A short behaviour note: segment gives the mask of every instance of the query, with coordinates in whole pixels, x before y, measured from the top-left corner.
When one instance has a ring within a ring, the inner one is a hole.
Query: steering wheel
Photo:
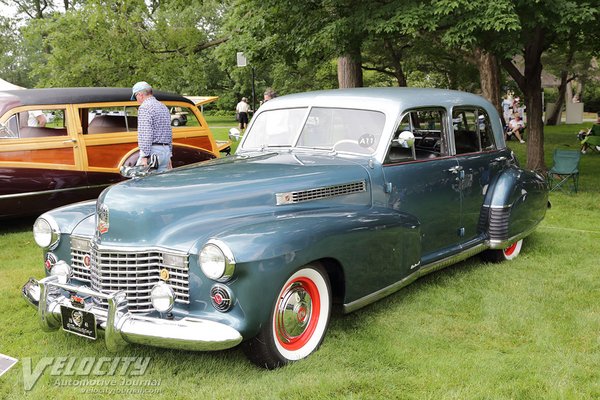
[[[346,150],[348,151],[353,150],[357,150],[359,151],[354,151],[362,154],[366,153],[366,148],[363,147],[359,145],[359,144],[356,140],[348,139],[344,139],[337,141],[333,146],[333,151],[338,151],[338,147],[340,146],[344,146],[349,145],[350,150]],[[353,146],[356,149],[352,149]]]

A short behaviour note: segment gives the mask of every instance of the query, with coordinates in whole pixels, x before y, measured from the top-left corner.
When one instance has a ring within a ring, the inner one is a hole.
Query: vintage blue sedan
[[[545,181],[539,174],[522,169],[504,141],[500,119],[494,107],[479,96],[455,91],[427,89],[368,88],[316,92],[279,97],[264,104],[255,115],[234,156],[126,181],[106,189],[96,202],[79,203],[45,213],[34,223],[34,238],[44,252],[45,278],[28,280],[22,291],[28,302],[37,308],[43,330],[59,329],[94,339],[102,332],[108,349],[116,351],[128,343],[201,351],[231,348],[239,344],[254,363],[271,369],[308,356],[322,344],[334,305],[349,313],[390,294],[426,274],[480,253],[488,261],[512,260],[520,253],[523,239],[533,231],[545,215],[549,198]]]

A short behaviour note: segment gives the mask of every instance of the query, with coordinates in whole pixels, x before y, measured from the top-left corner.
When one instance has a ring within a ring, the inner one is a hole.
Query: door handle
[[[500,156],[496,158],[492,161],[497,162],[502,162],[507,160],[507,157],[503,156]]]
[[[456,174],[463,170],[463,167],[461,166],[455,166],[453,167],[448,169],[447,171],[452,173],[455,174]]]

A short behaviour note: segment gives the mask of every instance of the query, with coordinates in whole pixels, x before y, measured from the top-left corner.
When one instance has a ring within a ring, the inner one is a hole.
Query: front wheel
[[[256,337],[246,342],[244,346],[244,352],[252,362],[262,367],[273,369],[306,357],[317,350],[323,340],[329,321],[331,309],[331,288],[326,272],[319,266],[307,265],[295,273],[285,282],[274,304],[268,323],[263,326]]]
[[[484,261],[493,262],[498,263],[499,262],[512,260],[516,258],[520,253],[522,247],[523,239],[522,239],[513,243],[504,249],[486,250],[481,254]]]

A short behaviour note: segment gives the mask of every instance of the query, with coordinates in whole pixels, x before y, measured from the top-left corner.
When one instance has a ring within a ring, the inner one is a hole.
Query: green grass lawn
[[[238,127],[238,123],[233,115],[231,117],[215,116],[209,116],[205,117],[209,125],[210,129],[217,140],[228,140],[229,129]],[[231,148],[232,146],[232,155],[238,147],[239,142],[233,142]]]
[[[0,296],[4,300],[0,320],[0,352],[22,360],[0,378],[0,398],[67,399],[94,398],[300,399],[595,399],[600,397],[600,269],[598,262],[600,251],[600,153],[582,155],[580,193],[551,193],[552,206],[540,227],[525,240],[521,255],[514,261],[501,264],[485,264],[476,257],[428,276],[387,298],[350,315],[334,315],[324,343],[320,350],[307,359],[274,371],[261,370],[249,363],[239,349],[210,353],[194,353],[129,345],[118,357],[150,357],[151,361],[143,379],[158,382],[159,386],[142,388],[159,393],[123,394],[130,387],[122,383],[122,377],[83,377],[53,376],[50,369],[46,370],[32,390],[24,392],[22,359],[31,358],[34,366],[43,357],[115,357],[106,350],[102,341],[93,342],[60,332],[44,333],[39,328],[36,314],[20,297],[20,287],[31,276],[42,277],[41,253],[33,241],[30,230],[33,220],[2,222],[0,229]],[[547,127],[546,134],[547,163],[550,167],[554,147],[579,148],[575,136],[579,126]],[[86,388],[73,384],[86,378],[106,382],[116,378],[115,394],[86,394]],[[525,165],[525,146],[512,141],[511,146]],[[226,134],[227,128],[214,128],[215,135]],[[67,387],[59,385],[66,377],[73,380]]]

